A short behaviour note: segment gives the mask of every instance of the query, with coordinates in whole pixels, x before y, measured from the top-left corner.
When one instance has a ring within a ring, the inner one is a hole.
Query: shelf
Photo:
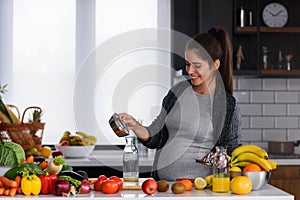
[[[259,72],[256,70],[233,70],[234,77],[235,76],[258,76]]]
[[[253,77],[270,78],[299,78],[300,76],[300,71],[299,69],[287,70],[281,70],[277,69],[275,70],[234,70],[233,72],[234,76],[239,77],[239,76],[244,77]]]
[[[238,33],[253,33],[257,32],[257,27],[253,26],[247,26],[243,27],[237,27],[236,30]]]
[[[257,27],[253,26],[249,27],[236,27],[237,33],[254,33],[258,31],[264,33],[300,33],[300,27],[286,27],[278,28],[262,27]]]
[[[281,70],[277,69],[279,70],[260,70],[260,76],[265,77],[300,77],[300,70],[295,70],[297,69],[291,70]]]
[[[260,29],[260,32],[271,33],[300,33],[300,27],[287,27],[277,28],[263,27],[258,28]]]

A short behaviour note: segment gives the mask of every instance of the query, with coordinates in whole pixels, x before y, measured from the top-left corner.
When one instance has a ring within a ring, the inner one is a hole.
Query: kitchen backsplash
[[[300,140],[300,79],[292,78],[256,78],[234,77],[234,95],[239,103],[241,110],[243,121],[242,129],[243,139],[243,143],[251,143],[256,144],[266,149],[268,144],[267,141],[273,140],[278,141],[293,141]],[[295,147],[295,153],[300,153],[300,147]]]

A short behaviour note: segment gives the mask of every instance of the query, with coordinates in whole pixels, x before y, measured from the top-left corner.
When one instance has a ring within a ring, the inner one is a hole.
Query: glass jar
[[[263,45],[260,51],[261,53],[260,64],[260,68],[264,70],[270,69],[274,68],[273,67],[269,60],[269,55],[271,51],[268,47],[264,46]]]
[[[139,174],[139,159],[138,150],[136,144],[136,137],[132,135],[127,135],[129,136],[125,136],[126,143],[123,154],[123,180],[126,182],[138,182]]]
[[[225,147],[220,146],[216,146],[216,151],[214,156],[213,167],[213,172],[212,187],[212,191],[215,192],[229,192],[230,190],[230,176],[228,168],[228,157],[224,148]]]

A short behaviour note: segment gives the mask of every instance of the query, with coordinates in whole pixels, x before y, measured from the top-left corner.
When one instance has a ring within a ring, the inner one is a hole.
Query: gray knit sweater
[[[217,78],[217,85],[214,96],[213,101],[212,122],[213,120],[213,133],[212,137],[214,141],[215,146],[223,146],[227,148],[227,152],[230,156],[234,148],[241,145],[240,141],[241,137],[241,117],[238,106],[234,97],[225,91],[221,78]],[[149,140],[145,142],[141,142],[148,148],[156,149],[156,153],[153,165],[153,169],[151,175],[154,179],[159,180],[157,169],[157,162],[162,148],[164,147],[168,140],[169,136],[168,130],[165,123],[168,114],[176,102],[179,96],[181,96],[183,92],[187,87],[191,87],[190,80],[185,80],[173,86],[166,96],[164,97],[162,105],[162,109],[160,113],[156,119],[152,122],[150,126],[146,127],[148,129],[150,136]],[[213,149],[213,145],[211,148]]]

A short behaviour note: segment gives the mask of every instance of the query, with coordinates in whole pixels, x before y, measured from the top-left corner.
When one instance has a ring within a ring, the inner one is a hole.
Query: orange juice
[[[230,178],[228,177],[213,177],[212,182],[212,191],[215,192],[229,192],[230,190]]]

